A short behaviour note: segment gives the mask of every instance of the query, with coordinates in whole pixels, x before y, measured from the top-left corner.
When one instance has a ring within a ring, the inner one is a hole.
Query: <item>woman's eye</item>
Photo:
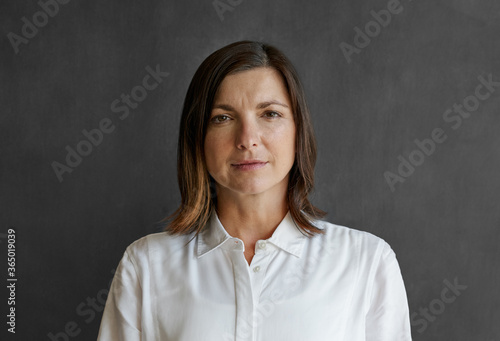
[[[273,118],[281,117],[281,114],[275,111],[269,111],[264,114],[268,117]]]
[[[229,117],[226,115],[217,115],[212,118],[211,121],[217,124],[219,124],[229,120]]]

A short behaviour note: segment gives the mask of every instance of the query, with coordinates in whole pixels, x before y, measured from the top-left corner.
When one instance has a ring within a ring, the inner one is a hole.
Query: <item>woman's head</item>
[[[218,208],[229,203],[240,203],[245,206],[250,204],[246,198],[251,197],[252,208],[257,209],[256,205],[267,207],[272,203],[284,207],[288,184],[288,176],[295,160],[295,124],[288,93],[282,77],[273,67],[258,67],[252,69],[227,75],[219,87],[212,108],[204,139],[204,159],[208,173],[215,182],[216,186]]]
[[[202,230],[217,203],[216,188],[237,191],[261,191],[275,185],[286,186],[288,207],[297,225],[308,234],[321,232],[312,225],[312,219],[321,217],[325,214],[309,202],[308,196],[313,188],[313,179],[316,156],[316,143],[303,90],[294,67],[280,51],[273,47],[259,42],[242,41],[231,44],[216,51],[204,60],[193,77],[185,99],[180,125],[178,149],[178,179],[182,202],[166,230],[172,233],[183,234]],[[262,168],[251,172],[233,172],[233,167],[243,161],[256,159],[262,162]],[[263,175],[246,177],[247,173],[256,173]],[[225,149],[229,140],[234,143]],[[245,93],[238,98],[240,91]]]

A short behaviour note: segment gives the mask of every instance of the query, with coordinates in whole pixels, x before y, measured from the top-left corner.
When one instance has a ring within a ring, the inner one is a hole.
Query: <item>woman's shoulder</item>
[[[349,227],[343,225],[337,224],[322,220],[316,220],[314,225],[323,231],[324,233],[319,235],[321,240],[331,248],[355,251],[361,251],[368,255],[372,255],[375,253],[388,252],[392,251],[390,245],[382,238],[372,233],[355,228]]]
[[[126,247],[126,251],[132,258],[141,258],[153,256],[159,256],[168,257],[172,255],[177,254],[179,250],[184,249],[194,237],[191,235],[172,235],[166,232],[158,232],[146,235],[134,241]]]

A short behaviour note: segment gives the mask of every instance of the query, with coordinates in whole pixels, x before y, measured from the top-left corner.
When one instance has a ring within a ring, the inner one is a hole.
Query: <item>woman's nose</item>
[[[236,133],[236,145],[238,149],[250,149],[258,146],[260,142],[260,134],[258,125],[254,122],[250,120],[244,120],[240,122],[240,123]]]

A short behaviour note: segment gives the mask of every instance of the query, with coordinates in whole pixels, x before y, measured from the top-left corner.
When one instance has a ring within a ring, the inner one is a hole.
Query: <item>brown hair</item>
[[[207,171],[204,155],[204,142],[208,123],[217,91],[224,78],[228,75],[258,67],[270,67],[278,71],[283,77],[289,94],[296,127],[296,159],[290,171],[287,200],[291,215],[301,231],[310,236],[323,231],[313,225],[313,220],[323,217],[326,213],[309,203],[308,197],[314,186],[314,167],[316,159],[316,143],[303,89],[293,65],[279,50],[269,45],[258,42],[241,41],[226,46],[214,52],[204,60],[197,70],[189,86],[184,103],[180,125],[177,155],[177,169],[178,183],[181,195],[181,203],[178,209],[163,221],[171,220],[165,230],[171,234],[189,234],[193,232],[199,233],[207,223],[216,206],[215,182]]]

